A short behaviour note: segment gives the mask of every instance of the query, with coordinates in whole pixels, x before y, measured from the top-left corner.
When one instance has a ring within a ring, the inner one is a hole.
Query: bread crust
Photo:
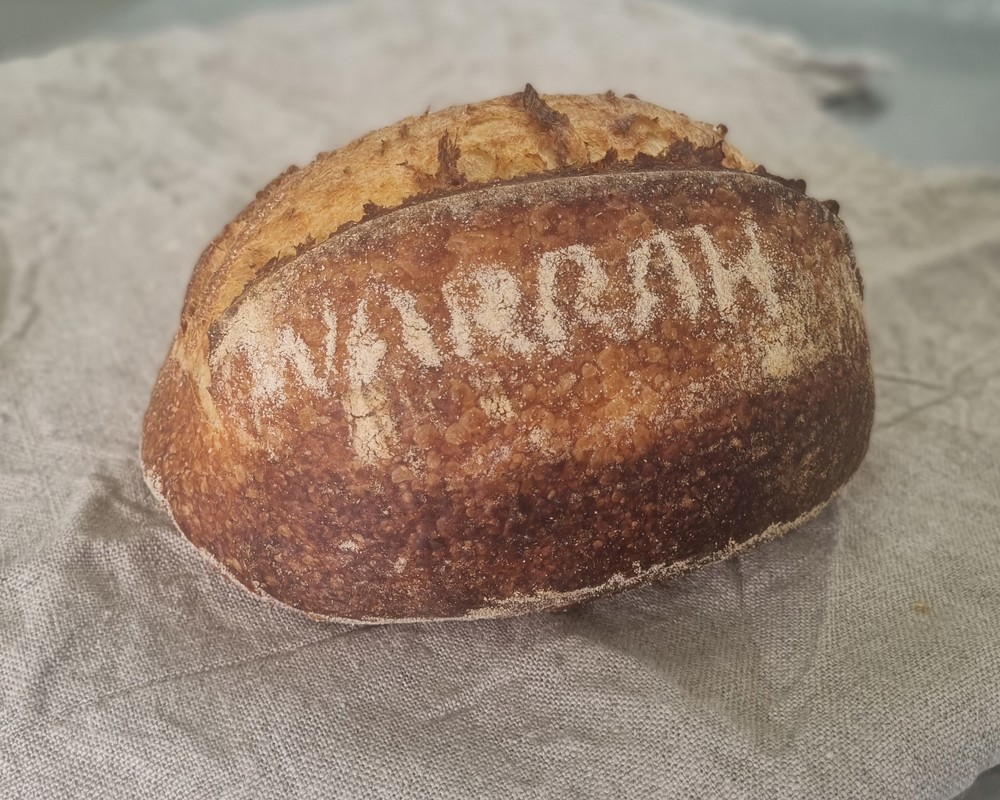
[[[867,447],[873,412],[873,387],[858,273],[848,235],[835,210],[804,195],[803,187],[767,175],[722,142],[722,131],[622,98],[544,98],[530,92],[400,123],[276,180],[205,253],[192,279],[178,336],[155,386],[144,426],[142,457],[147,477],[183,533],[249,589],[320,617],[369,622],[510,615],[621,590],[775,534],[821,507],[858,467]],[[402,147],[427,180],[361,174],[365,159],[382,140],[392,161]],[[347,165],[372,189],[369,200],[324,207],[321,187]],[[516,131],[543,163],[510,169]],[[490,170],[471,176],[479,152],[490,154]],[[649,117],[641,136],[620,120]],[[415,156],[434,142],[433,163]]]

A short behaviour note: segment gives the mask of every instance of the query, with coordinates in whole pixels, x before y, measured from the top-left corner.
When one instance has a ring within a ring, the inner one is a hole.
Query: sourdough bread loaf
[[[371,134],[277,178],[210,244],[194,270],[175,339],[155,386],[144,424],[142,459],[147,480],[184,535],[243,586],[316,616],[351,621],[382,622],[510,615],[579,602],[718,558],[785,530],[817,512],[850,477],[865,454],[873,416],[873,386],[858,269],[836,205],[808,198],[803,183],[775,178],[724,142],[725,131],[627,96],[539,96],[530,86],[517,95],[416,117]]]

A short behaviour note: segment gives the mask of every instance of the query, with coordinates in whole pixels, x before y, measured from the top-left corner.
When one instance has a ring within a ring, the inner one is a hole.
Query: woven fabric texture
[[[135,42],[88,44],[0,68],[0,797],[428,798],[951,798],[1000,755],[1000,175],[915,172],[872,153],[823,113],[820,100],[838,78],[820,59],[781,41],[655,3],[585,1],[476,3],[442,0],[405,4],[376,0],[257,17],[211,32],[173,31]],[[410,113],[518,91],[527,80],[544,92],[627,92],[730,128],[731,141],[777,174],[807,178],[812,195],[839,199],[863,269],[877,383],[877,422],[869,454],[858,475],[819,518],[777,541],[687,576],[559,614],[495,621],[360,628],[318,623],[253,597],[216,575],[176,531],[145,489],[136,457],[142,413],[176,324],[185,285],[201,248],[274,174]]]

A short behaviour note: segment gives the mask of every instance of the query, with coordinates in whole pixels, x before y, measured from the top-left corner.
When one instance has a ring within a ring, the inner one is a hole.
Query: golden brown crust
[[[233,301],[259,269],[273,259],[290,256],[302,245],[321,242],[347,222],[363,219],[366,207],[392,208],[460,181],[465,184],[487,183],[600,162],[612,150],[622,162],[665,153],[675,143],[687,141],[699,147],[721,146],[727,167],[752,171],[757,166],[723,141],[726,129],[692,121],[685,116],[634,98],[607,94],[591,96],[555,95],[540,97],[530,85],[518,94],[413,117],[366,135],[340,149],[319,155],[306,169],[290,168],[266,187],[202,254],[188,288],[181,323],[186,334],[176,354],[202,385],[206,327]],[[447,135],[457,156],[452,172],[442,173],[439,146]],[[210,407],[211,399],[202,391],[200,401]]]
[[[826,501],[853,473],[866,450],[874,400],[859,280],[848,235],[832,210],[724,147],[720,131],[627,98],[540,98],[529,89],[520,95],[409,120],[281,177],[207,250],[192,281],[181,331],[154,390],[144,427],[143,461],[152,485],[165,499],[182,531],[246,586],[316,615],[372,621],[515,613],[622,588],[680,564],[712,556],[801,518]],[[344,167],[358,170],[345,192]]]

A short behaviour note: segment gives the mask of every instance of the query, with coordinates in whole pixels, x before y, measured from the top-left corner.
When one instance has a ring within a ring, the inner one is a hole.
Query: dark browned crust
[[[683,139],[671,145],[658,155],[640,153],[630,160],[620,159],[614,149],[609,150],[603,158],[583,166],[567,166],[508,179],[475,182],[460,178],[450,186],[439,182],[417,195],[395,206],[383,207],[373,203],[365,204],[362,218],[339,225],[329,236],[333,236],[390,212],[461,193],[490,189],[494,187],[532,183],[560,178],[601,174],[609,171],[622,172],[646,172],[652,170],[701,170],[745,174],[740,170],[723,166],[724,153],[721,141],[710,147],[701,147]],[[782,178],[759,166],[753,174],[775,182],[800,194],[806,194],[805,180]],[[839,207],[835,201],[825,201],[836,206],[830,209],[835,215]],[[455,145],[454,163],[457,163],[458,149]],[[441,157],[442,140],[439,144],[439,165]],[[445,168],[445,174],[449,174],[450,166]],[[450,162],[452,155],[443,156]],[[448,148],[453,147],[449,139]]]
[[[801,194],[805,194],[807,189],[806,182],[802,179],[790,179],[781,177],[769,172],[763,165],[759,165],[754,171],[754,174],[773,180],[792,190]]]
[[[649,382],[662,373],[664,388],[704,382],[715,387],[668,428],[609,445],[616,457],[526,461],[494,475],[463,478],[459,466],[473,440],[498,434],[474,413],[477,396],[454,368],[423,378],[403,375],[392,408],[400,420],[416,414],[418,395],[440,427],[428,433],[402,425],[401,437],[430,436],[425,449],[444,465],[441,476],[394,480],[399,464],[376,469],[353,459],[339,402],[304,398],[274,411],[266,425],[287,434],[272,450],[247,448],[235,429],[252,425],[239,410],[240,386],[212,386],[227,426],[214,429],[201,414],[194,384],[172,361],[157,382],[144,425],[143,458],[185,535],[211,554],[248,588],[314,614],[371,621],[460,617],[502,606],[513,598],[542,598],[587,590],[614,591],[614,579],[723,551],[778,525],[792,522],[828,499],[851,476],[865,454],[872,421],[873,394],[868,347],[860,317],[835,317],[834,308],[846,307],[838,271],[844,263],[858,280],[850,240],[831,209],[766,176],[738,175],[722,170],[662,170],[657,176],[635,163],[617,172],[519,183],[501,199],[487,191],[451,193],[374,215],[268,273],[267,280],[283,280],[304,298],[357,296],[374,268],[414,292],[439,284],[456,258],[448,243],[463,230],[487,231],[494,241],[527,254],[583,241],[614,251],[614,240],[633,241],[656,226],[676,231],[706,225],[725,243],[739,218],[749,217],[777,243],[783,242],[781,279],[815,286],[817,298],[806,325],[831,332],[835,346],[808,368],[760,385],[717,379],[737,361],[725,348],[752,341],[767,327],[752,295],[741,297],[743,318],[736,324],[711,315],[694,322],[677,312],[647,341],[610,351],[607,342],[578,342],[577,351],[524,371],[498,357],[504,390],[511,395],[531,384],[540,409],[582,427],[595,405],[560,406],[549,383],[564,371],[608,361],[610,373]],[[265,290],[259,277],[213,328],[213,352],[227,322],[250,292]],[[337,546],[352,531],[367,541],[363,559]],[[468,417],[479,426],[450,441],[444,431]],[[290,322],[310,341],[309,308]],[[661,366],[650,369],[651,346],[666,353]],[[445,314],[431,303],[426,314]]]
[[[451,139],[461,135],[479,113],[494,114],[500,102],[524,114],[521,120],[508,116],[506,122],[513,134],[519,125],[535,128],[542,139],[555,140],[554,156],[565,167],[567,157],[577,168],[584,165],[581,154],[580,126],[601,103],[577,104],[571,116],[552,108],[548,100],[566,101],[567,97],[551,96],[543,98],[528,84],[523,92],[492,101],[450,109],[432,115],[429,107],[423,115],[365,136],[336,151],[321,154],[304,169],[292,166],[258,193],[255,199],[205,249],[189,284],[182,309],[181,330],[194,330],[184,348],[202,349],[201,339],[206,333],[206,322],[218,312],[215,302],[218,293],[236,287],[242,289],[247,279],[273,258],[283,259],[306,238],[319,242],[350,218],[397,207],[397,196],[405,202],[432,196],[443,188],[433,167],[428,171],[426,163],[411,165],[406,157],[395,164],[410,171],[411,183],[401,195],[389,190],[393,202],[385,203],[386,193],[373,190],[380,203],[371,198],[350,211],[340,208],[326,216],[316,205],[304,212],[293,205],[283,205],[288,198],[310,193],[310,176],[324,171],[337,154],[371,152],[366,146],[377,140],[380,154],[385,157],[394,139],[397,143],[413,138],[412,124],[432,116],[453,119],[455,127],[446,133]],[[642,114],[628,114],[632,120],[645,119],[646,126],[634,136],[616,139],[623,152],[647,151],[641,140],[651,134],[675,141],[679,135],[703,142],[706,126],[681,119],[672,112],[640,102],[633,93],[620,98],[609,90],[600,99],[616,108],[641,109]],[[754,166],[732,147],[726,166],[749,170]],[[358,168],[348,160],[336,168],[344,176],[363,175],[365,167]],[[268,230],[282,217],[294,223],[274,238]],[[327,216],[332,222],[327,226],[315,225],[306,233],[296,227],[301,223],[317,222]],[[500,146],[496,152],[502,158],[517,157],[513,149]],[[716,136],[725,137],[725,126],[715,126]],[[342,186],[349,194],[358,184],[349,182]],[[614,145],[597,164],[607,163]],[[260,261],[250,254],[260,248]],[[415,153],[417,161],[422,161],[418,144]],[[514,175],[525,176],[519,168],[514,168]],[[283,213],[275,215],[276,206],[282,206]],[[569,120],[569,125],[561,125],[563,117]],[[612,119],[603,124],[615,127]],[[535,147],[541,144],[535,135]]]
[[[543,131],[549,134],[554,138],[558,163],[560,167],[566,166],[568,149],[567,138],[571,128],[569,119],[566,115],[556,111],[544,101],[532,85],[528,82],[522,92],[511,97],[513,101],[522,105]]]
[[[439,185],[449,187],[462,186],[466,181],[459,168],[460,148],[447,133],[440,138],[438,145],[438,160],[439,164],[436,178]]]
[[[505,180],[496,180],[484,183],[467,181],[458,170],[459,147],[445,134],[438,143],[439,167],[437,175],[422,193],[395,206],[383,207],[371,202],[364,204],[362,218],[341,224],[325,238],[331,238],[353,228],[399,210],[463,193],[486,190],[496,187],[531,183],[568,177],[618,172],[683,171],[700,170],[744,174],[741,170],[723,166],[724,153],[721,141],[710,147],[696,146],[686,139],[674,143],[658,155],[638,154],[631,160],[621,160],[614,149],[609,150],[603,158],[581,167],[564,167]],[[316,243],[310,239],[303,244],[296,246],[294,254],[273,258],[259,268],[251,280],[243,288],[242,297],[257,283],[296,258]],[[769,172],[761,165],[752,174],[777,183],[797,193],[805,195],[806,183],[801,179],[787,179]],[[839,204],[833,199],[821,203],[835,215],[839,215]],[[283,176],[293,172],[298,168],[290,167]]]

